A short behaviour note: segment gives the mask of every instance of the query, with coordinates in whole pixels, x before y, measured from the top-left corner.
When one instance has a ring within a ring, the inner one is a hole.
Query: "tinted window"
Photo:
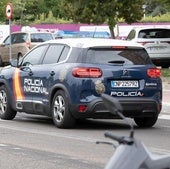
[[[97,48],[99,49],[89,49],[87,53],[87,58],[86,62],[90,63],[101,64],[106,64],[110,63],[115,64],[138,65],[148,64],[151,63],[151,62],[146,51],[143,49],[121,49],[123,50],[117,49],[101,49]]]
[[[27,64],[36,65],[40,63],[40,59],[41,59],[44,53],[46,48],[47,48],[47,45],[42,45],[44,46],[40,46],[36,48],[27,54],[24,58],[22,62],[23,63],[21,64],[26,66]]]
[[[67,58],[69,51],[70,48],[67,46],[65,46],[58,61],[58,62],[62,62],[63,61]]]
[[[170,29],[147,29],[145,30],[141,30],[138,35],[139,38],[144,38],[148,39],[153,38],[170,38]]]
[[[135,38],[135,30],[132,30],[127,37],[127,40],[131,40]]]
[[[62,45],[50,45],[50,47],[49,47],[47,52],[44,58],[43,63],[44,64],[48,64],[57,63],[59,59],[60,55],[61,56],[64,46]]]
[[[4,41],[5,45],[9,45],[10,43],[10,37],[8,36]]]
[[[17,43],[21,43],[26,42],[27,36],[29,36],[25,33],[20,33],[16,34],[12,34],[12,42],[13,44]]]
[[[46,33],[32,33],[31,36],[31,42],[43,42],[53,39],[52,35],[49,33],[50,34]]]
[[[82,63],[82,60],[84,63],[84,58],[86,58],[86,52],[87,50],[80,48],[74,47],[69,50],[72,52],[70,52],[67,62],[74,63]]]
[[[11,34],[11,43],[13,44],[17,43],[21,43],[26,42],[26,40],[28,35],[24,33],[20,33],[16,34]],[[10,36],[8,36],[4,41],[5,44],[8,45],[10,44]]]

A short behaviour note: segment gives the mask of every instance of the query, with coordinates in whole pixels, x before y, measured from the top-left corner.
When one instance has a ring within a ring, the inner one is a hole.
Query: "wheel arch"
[[[60,90],[64,91],[68,100],[68,104],[70,105],[70,95],[67,89],[64,85],[60,84],[55,85],[51,90],[50,93],[50,99],[49,97],[50,101],[50,108],[51,110],[52,102],[52,101],[56,92]]]
[[[7,90],[7,94],[10,96],[9,99],[10,100],[9,103],[13,110],[16,110],[16,107],[14,98],[13,94],[8,91],[12,91],[5,81],[1,80],[0,81],[0,86],[5,86]]]

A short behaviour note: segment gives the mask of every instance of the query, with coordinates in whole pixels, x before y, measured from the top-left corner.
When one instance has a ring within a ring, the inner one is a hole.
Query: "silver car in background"
[[[140,27],[142,28],[136,27],[138,28],[133,28],[130,32],[127,37],[127,40],[137,42],[143,45],[147,51],[153,63],[158,66],[163,66],[161,67],[166,68],[170,66],[170,28],[166,27],[146,27],[148,28]]]

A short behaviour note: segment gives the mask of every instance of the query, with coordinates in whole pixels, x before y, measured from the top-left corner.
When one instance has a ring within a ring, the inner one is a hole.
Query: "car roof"
[[[146,27],[135,27],[131,30],[137,30],[137,31],[151,29],[168,29],[169,31],[170,27],[162,26],[148,26]]]
[[[133,42],[131,42],[123,40],[112,39],[98,38],[64,38],[66,39],[61,39],[51,40],[43,43],[50,43],[65,44],[71,47],[75,47],[86,48],[93,47],[104,46],[102,47],[111,46],[121,46],[138,47],[142,47],[143,49],[143,46],[137,43]]]
[[[24,31],[15,31],[17,32],[12,32],[12,34],[22,34],[23,33],[28,34],[26,33],[32,34],[36,33],[37,34],[45,33],[46,34],[53,34],[49,32],[45,32],[31,31],[30,32]]]

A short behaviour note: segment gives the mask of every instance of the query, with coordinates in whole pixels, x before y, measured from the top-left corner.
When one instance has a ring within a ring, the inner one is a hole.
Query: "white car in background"
[[[153,63],[158,66],[163,66],[161,67],[166,68],[170,66],[170,28],[164,27],[152,27],[142,28],[136,27],[138,28],[133,28],[129,33],[127,37],[127,40],[134,41],[139,43],[143,45],[147,51]]]

